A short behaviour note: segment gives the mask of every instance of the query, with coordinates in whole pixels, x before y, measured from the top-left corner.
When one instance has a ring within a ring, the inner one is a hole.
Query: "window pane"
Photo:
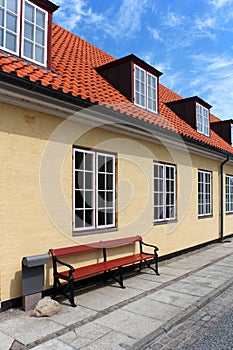
[[[104,190],[106,186],[105,181],[105,174],[99,174],[98,177],[98,189],[100,190]]]
[[[109,225],[113,225],[113,220],[114,216],[113,215],[113,211],[111,210],[107,210],[107,214],[106,212],[107,216],[107,220],[106,224]]]
[[[5,6],[5,4],[4,0],[0,0],[0,6]]]
[[[113,208],[114,205],[113,200],[113,193],[111,193],[107,192],[106,195],[106,199],[105,204],[106,208]]]
[[[34,7],[31,5],[27,3],[25,3],[25,19],[26,19],[31,22],[34,22]]]
[[[7,9],[15,13],[17,13],[17,0],[7,0]],[[2,0],[0,4],[2,3],[3,6],[3,2]]]
[[[105,192],[103,191],[99,191],[98,194],[98,208],[105,208]]]
[[[88,170],[92,171],[93,169],[93,154],[89,153],[86,153],[85,156],[85,169]]]
[[[113,159],[108,157],[107,158],[107,164],[106,162],[107,168],[107,172],[109,173],[113,173]]]
[[[93,174],[88,172],[86,172],[85,175],[85,188],[88,189],[92,189],[94,185],[93,182]]]
[[[85,227],[92,227],[94,223],[93,220],[94,216],[93,214],[93,210],[85,210]]]
[[[0,45],[3,46],[3,31],[4,30],[0,29]]]
[[[15,52],[16,50],[16,35],[12,34],[7,32],[6,35],[6,48],[10,50]]]
[[[2,26],[3,28],[4,24],[4,12],[1,8],[0,11],[0,26]]]
[[[17,30],[17,17],[13,15],[9,14],[7,14],[6,17],[6,28],[9,30],[14,32],[15,34]]]
[[[75,173],[75,188],[78,189],[84,189],[84,173],[81,171],[78,172],[77,170]]]
[[[35,60],[41,63],[44,63],[44,48],[38,47],[36,44],[35,51]]]
[[[103,210],[99,210],[98,213],[98,226],[105,225],[105,212]]]
[[[98,171],[101,172],[105,172],[105,156],[99,155],[98,156]]]
[[[75,227],[78,228],[83,228],[84,226],[84,220],[83,222],[84,215],[84,211],[82,210],[76,210],[75,213]]]
[[[44,30],[38,29],[36,29],[36,43],[42,46],[44,46]]]
[[[113,192],[106,192],[106,201],[108,202],[107,205],[109,206],[113,206]]]
[[[75,191],[75,208],[84,208],[84,191],[80,191],[79,190]]]
[[[108,173],[107,178],[107,185],[106,189],[108,190],[112,190],[113,188],[113,175],[109,175]]]
[[[83,152],[81,152],[75,151],[75,168],[78,169],[82,170],[84,169],[83,156],[84,156]]]
[[[85,208],[93,208],[93,192],[91,191],[85,191]]]
[[[33,41],[34,39],[34,29],[33,25],[26,23],[25,22],[24,32],[24,36],[28,39],[29,39]]]
[[[25,39],[24,44],[24,56],[29,58],[33,58],[33,44],[28,42]]]
[[[36,15],[36,24],[41,27],[44,28],[45,26],[45,14],[39,10],[37,8]]]

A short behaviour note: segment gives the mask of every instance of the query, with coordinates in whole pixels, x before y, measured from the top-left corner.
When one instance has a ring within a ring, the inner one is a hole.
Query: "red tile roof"
[[[156,115],[136,106],[131,102],[117,90],[95,70],[95,68],[115,60],[115,58],[94,46],[72,33],[53,23],[52,40],[53,44],[52,49],[52,70],[51,72],[20,59],[0,52],[0,70],[10,74],[15,74],[21,78],[25,78],[54,90],[58,90],[76,97],[95,103],[102,105],[130,116],[178,133],[189,138],[228,152],[233,153],[233,148],[213,131],[210,131],[210,137],[203,136],[195,130],[166,106],[165,102],[181,99],[183,98],[160,83],[159,90],[159,107],[160,115]],[[218,121],[220,120],[211,114],[210,121]]]

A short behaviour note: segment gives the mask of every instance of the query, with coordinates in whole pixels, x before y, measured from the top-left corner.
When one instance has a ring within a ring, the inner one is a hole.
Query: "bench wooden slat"
[[[155,255],[143,254],[133,254],[135,255],[113,259],[115,260],[110,260],[106,262],[101,262],[94,264],[85,266],[78,268],[77,267],[73,273],[74,280],[75,279],[77,279],[86,277],[109,270],[128,265],[147,259],[153,259]],[[67,269],[66,271],[60,272],[58,274],[59,276],[63,275],[67,278],[69,276],[69,272]]]

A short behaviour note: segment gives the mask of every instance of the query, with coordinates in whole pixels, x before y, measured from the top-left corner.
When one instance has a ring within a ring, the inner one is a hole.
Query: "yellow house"
[[[58,7],[47,0],[24,0],[13,8],[7,8],[7,3],[0,4],[0,8],[6,16],[10,13],[14,18],[18,30],[7,27],[7,20],[3,26],[4,38],[0,47],[0,146],[1,152],[0,193],[0,300],[2,308],[18,304],[22,294],[21,262],[23,257],[47,253],[49,249],[140,234],[148,243],[158,245],[160,258],[215,241],[220,241],[232,234],[233,220],[233,157],[231,120],[222,121],[210,113],[211,106],[198,96],[183,98],[159,83],[160,72],[134,55],[116,59],[73,34],[52,23],[52,14]],[[46,289],[51,287],[51,270],[49,265],[46,269]],[[39,32],[38,36],[31,36],[30,28]]]

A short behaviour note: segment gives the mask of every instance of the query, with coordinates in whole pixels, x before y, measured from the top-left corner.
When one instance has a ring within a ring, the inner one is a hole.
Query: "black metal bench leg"
[[[74,281],[72,278],[69,282],[70,286],[70,295],[69,300],[71,304],[72,307],[77,307],[77,306],[74,301]]]
[[[58,279],[54,277],[54,282],[53,286],[52,299],[54,299],[55,301],[56,296],[58,293],[57,294],[58,288],[58,284],[59,286]]]
[[[155,271],[158,276],[161,274],[158,272],[158,258],[156,255],[155,262]]]
[[[116,273],[112,273],[112,279],[114,279],[118,284],[119,282],[119,284],[121,288],[125,288],[124,284],[123,283],[123,271],[122,267],[118,267],[118,269],[114,272]],[[115,277],[118,275],[119,275],[119,278]]]
[[[119,267],[118,270],[119,270],[119,274],[120,278],[119,283],[121,287],[121,288],[125,288],[124,284],[123,283],[123,271],[122,267]]]

